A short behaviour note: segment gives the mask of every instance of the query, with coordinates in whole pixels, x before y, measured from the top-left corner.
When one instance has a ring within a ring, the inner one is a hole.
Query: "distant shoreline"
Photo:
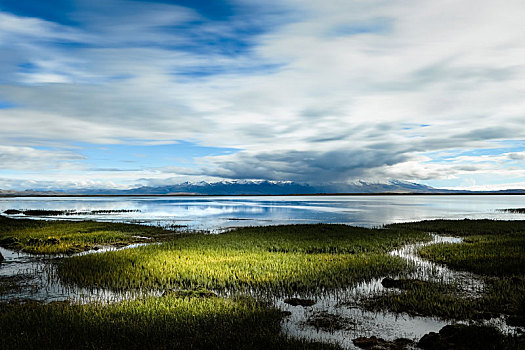
[[[520,193],[512,192],[459,192],[445,193],[439,192],[441,193],[328,193],[306,194],[175,194],[91,194],[39,194],[31,195],[9,194],[0,194],[0,198],[28,198],[32,197],[43,198],[66,198],[79,197],[83,198],[96,197],[300,197],[315,196],[319,197],[338,196],[489,196],[497,195],[500,196],[525,196],[525,192]]]

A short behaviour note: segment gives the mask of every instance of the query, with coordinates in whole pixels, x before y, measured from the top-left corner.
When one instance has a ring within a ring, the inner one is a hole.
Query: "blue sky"
[[[482,189],[525,188],[525,39],[522,28],[523,1],[464,0],[426,1],[283,0],[277,1],[145,1],[123,0],[89,1],[6,1],[0,2],[0,189],[65,189],[99,187],[130,187],[207,180],[260,179],[318,184],[402,180],[449,188]]]

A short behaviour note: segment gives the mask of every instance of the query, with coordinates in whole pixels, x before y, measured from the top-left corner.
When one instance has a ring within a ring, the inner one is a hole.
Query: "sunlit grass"
[[[20,219],[12,219],[0,216],[0,245],[13,249],[30,253],[43,254],[72,253],[91,249],[98,245],[122,245],[139,242],[149,242],[148,238],[165,238],[173,236],[173,232],[156,227],[118,223],[106,223],[90,221],[55,221]]]
[[[409,268],[405,260],[387,255],[388,251],[407,243],[429,239],[427,234],[419,232],[356,228],[343,225],[320,225],[294,225],[238,229],[232,232],[216,235],[193,234],[184,236],[164,244],[66,259],[59,266],[58,271],[63,281],[87,287],[106,287],[122,290],[141,288],[149,289],[202,288],[232,292],[252,292],[285,295],[296,293],[316,293],[347,286],[387,274],[403,272]]]

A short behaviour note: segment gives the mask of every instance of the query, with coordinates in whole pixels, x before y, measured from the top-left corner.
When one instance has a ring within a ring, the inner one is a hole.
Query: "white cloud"
[[[171,5],[113,2],[75,14],[75,19],[85,25],[81,28],[71,28],[38,19],[2,14],[6,22],[0,25],[0,38],[17,39],[24,44],[17,46],[2,40],[3,47],[11,50],[0,55],[6,81],[0,88],[0,97],[16,104],[19,108],[0,111],[2,126],[0,139],[3,144],[25,146],[34,141],[116,143],[128,139],[146,139],[154,141],[189,140],[204,145],[244,149],[240,154],[202,158],[199,176],[250,177],[304,181],[351,181],[356,178],[373,176],[409,179],[453,178],[461,174],[517,172],[504,164],[519,161],[521,156],[456,158],[453,165],[442,161],[431,163],[421,155],[431,152],[495,147],[495,142],[525,139],[524,115],[525,107],[525,44],[522,27],[523,1],[462,0],[430,1],[289,1],[278,3],[282,12],[266,13],[271,23],[262,34],[249,37],[251,48],[232,55],[216,50],[187,50],[186,46],[193,40],[211,35],[232,39],[239,35],[235,30],[246,25],[246,17],[232,17],[228,24],[206,21],[194,11]],[[81,44],[74,51],[58,47],[52,41],[71,41]],[[18,66],[24,59],[32,63],[34,68],[23,71]],[[204,72],[211,67],[215,75],[183,74]],[[191,20],[199,20],[201,25],[185,26]],[[108,8],[119,12],[119,16],[112,15]],[[262,16],[251,20],[264,23]],[[140,11],[125,7],[132,4]]]
[[[42,150],[29,147],[0,146],[0,170],[27,170],[36,171],[44,169],[58,169],[67,164],[71,164],[71,161],[81,160],[86,158],[78,154],[72,152],[62,151],[58,151]]]

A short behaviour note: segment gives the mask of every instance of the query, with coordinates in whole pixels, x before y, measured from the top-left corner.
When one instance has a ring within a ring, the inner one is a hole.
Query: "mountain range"
[[[383,182],[373,182],[359,181],[347,184],[310,185],[287,181],[245,180],[233,180],[217,182],[191,182],[162,186],[143,186],[124,190],[116,189],[94,189],[56,190],[52,191],[35,189],[22,191],[0,190],[0,196],[29,196],[92,195],[283,195],[332,194],[355,193],[370,194],[436,194],[447,193],[451,194],[458,193],[525,193],[523,189],[514,189],[499,191],[461,191],[436,188],[416,183],[394,180]]]

